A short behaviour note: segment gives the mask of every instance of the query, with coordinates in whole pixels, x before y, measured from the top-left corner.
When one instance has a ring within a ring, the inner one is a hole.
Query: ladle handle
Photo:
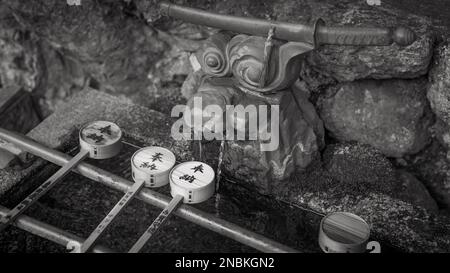
[[[146,243],[159,228],[168,218],[171,214],[178,206],[183,200],[185,198],[181,195],[176,195],[170,202],[167,206],[158,216],[153,222],[150,226],[133,246],[129,251],[129,253],[138,253]]]
[[[80,253],[85,253],[91,249],[94,245],[98,239],[103,233],[106,229],[127,205],[129,204],[136,194],[138,194],[145,184],[144,180],[134,183],[132,187],[128,191],[119,201],[114,207],[96,228],[84,242],[80,248]]]

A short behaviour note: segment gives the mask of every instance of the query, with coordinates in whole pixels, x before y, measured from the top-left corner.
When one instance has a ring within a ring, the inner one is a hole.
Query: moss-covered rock
[[[427,83],[425,78],[413,80],[400,80],[396,79],[379,81],[371,80],[364,80],[340,84],[330,87],[320,103],[320,114],[326,127],[334,137],[341,141],[355,141],[371,145],[390,157],[401,157],[407,154],[413,154],[419,152],[430,140],[430,134],[428,128],[434,120],[426,99],[426,91]]]
[[[360,194],[364,194],[370,191],[382,192],[392,194],[397,187],[395,172],[393,165],[376,149],[368,145],[360,144],[346,144],[328,145],[323,155],[325,167],[332,177],[340,182],[344,188],[347,188],[349,193],[356,195]]]

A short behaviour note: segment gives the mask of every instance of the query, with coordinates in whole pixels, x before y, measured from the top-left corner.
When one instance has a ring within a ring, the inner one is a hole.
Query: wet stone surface
[[[430,212],[424,208],[412,205],[410,200],[406,202],[390,194],[382,193],[368,189],[364,194],[353,194],[345,184],[337,183],[319,167],[316,170],[306,174],[300,174],[294,179],[290,181],[291,186],[283,189],[283,192],[273,193],[281,199],[289,201],[295,204],[302,205],[323,212],[345,211],[354,213],[360,216],[369,223],[373,236],[381,242],[404,252],[450,252],[449,227],[450,220],[445,214]]]
[[[67,144],[72,144],[75,139],[71,136],[85,124],[94,120],[102,120],[111,121],[115,123],[129,136],[133,137],[150,145],[157,145],[169,147],[182,159],[186,159],[190,157],[189,152],[189,143],[186,141],[175,141],[169,137],[173,120],[161,113],[132,103],[110,95],[90,89],[78,94],[71,98],[70,103],[62,105],[56,113],[49,117],[32,130],[28,135],[35,140],[43,144],[52,148],[64,148]]]
[[[69,104],[62,106],[56,114],[51,116],[28,134],[37,141],[53,148],[70,152],[77,144],[77,130],[85,123],[94,119],[103,119],[116,121],[125,133],[125,140],[135,145],[142,146],[157,145],[171,149],[176,155],[178,162],[193,158],[190,145],[184,142],[174,142],[168,137],[171,124],[163,114],[120,101],[115,98],[95,91],[88,91],[74,97]],[[237,187],[227,187],[225,183],[219,194],[203,204],[197,205],[200,209],[303,251],[310,252],[319,252],[315,237],[320,219],[314,215],[297,210]],[[27,211],[28,215],[85,238],[90,233],[120,198],[123,194],[71,173],[34,206]],[[250,252],[254,250],[185,221],[173,217],[161,231],[153,242],[147,245],[144,251],[151,252]],[[146,228],[161,210],[147,205],[135,199],[111,229],[99,242],[118,251],[126,251]],[[20,174],[11,186],[15,195],[4,194],[1,204],[7,207],[12,207],[34,188],[57,169],[52,165],[43,168],[40,160],[25,171],[17,173]],[[64,252],[64,249],[13,228],[0,237],[1,252]],[[96,161],[88,159],[87,161],[126,178],[130,179],[130,158],[136,147],[126,145],[121,156],[110,160]],[[2,178],[13,177],[13,169],[3,170]],[[27,174],[32,172],[34,176],[21,180]],[[168,195],[168,187],[159,190]],[[213,166],[217,161],[206,162]]]
[[[205,203],[197,205],[195,207],[232,222],[303,251],[310,252],[318,252],[318,247],[315,236],[320,218],[256,196],[244,191],[238,191],[225,187],[222,191]],[[121,197],[123,194],[73,173],[69,175],[34,206],[27,211],[27,215],[65,230],[82,237],[86,238]],[[254,250],[175,216],[170,218],[168,222],[144,248],[142,252],[256,252]],[[134,200],[123,212],[99,241],[100,244],[121,252],[127,251],[162,210],[146,204],[138,200]],[[64,248],[51,244],[45,243],[31,235],[26,235],[15,228],[0,236],[0,252],[65,252]],[[131,180],[130,159],[137,148],[125,145],[121,155],[112,159],[99,161],[87,160],[92,164]],[[56,169],[50,165],[34,178],[40,182]],[[162,187],[156,191],[169,195],[169,187]],[[128,138],[127,141],[139,145],[143,144]]]

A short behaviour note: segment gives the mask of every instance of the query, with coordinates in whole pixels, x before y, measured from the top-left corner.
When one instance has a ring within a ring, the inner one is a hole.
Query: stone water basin
[[[218,194],[206,202],[194,206],[218,217],[234,223],[299,250],[307,252],[320,252],[317,242],[318,227],[321,217],[313,213],[300,211],[251,193],[244,189],[237,189],[228,183],[223,183]],[[36,204],[26,211],[27,215],[84,238],[90,234],[123,194],[75,173],[71,173]],[[253,249],[173,215],[144,248],[142,252],[258,252]],[[133,200],[102,237],[98,243],[115,251],[126,252],[159,214],[161,209],[148,205],[139,200]],[[66,252],[65,248],[11,227],[0,239],[1,243],[0,252]],[[138,148],[124,144],[121,154],[113,159],[96,161],[88,159],[89,163],[131,180],[130,158]],[[58,168],[48,162],[34,178],[32,184],[40,184]],[[155,190],[170,196],[169,187],[165,186]],[[135,140],[127,139],[127,143],[139,143]]]
[[[286,191],[286,196],[282,194],[267,196],[259,194],[249,181],[240,181],[231,175],[222,179],[219,192],[220,198],[213,198],[195,207],[304,252],[320,252],[317,239],[321,216],[299,208],[304,207],[312,208],[321,213],[342,210],[352,212],[370,220],[374,239],[382,243],[382,251],[403,250],[417,244],[403,240],[399,235],[427,240],[434,236],[436,241],[446,241],[445,233],[431,235],[427,228],[417,229],[415,223],[419,220],[426,226],[430,221],[443,228],[439,222],[415,217],[413,227],[409,221],[412,209],[404,204],[380,195],[369,195],[359,203],[349,203],[349,198],[340,199],[322,189],[317,193],[309,193],[309,188],[303,185],[316,185],[324,174],[319,170],[318,176],[305,176],[298,178],[303,182],[293,181],[278,190]],[[160,113],[93,90],[89,90],[75,96],[66,104],[31,131],[28,136],[40,143],[56,150],[76,153],[78,130],[85,124],[94,120],[109,120],[118,124],[123,130],[127,142],[140,146],[160,146],[172,150],[180,162],[199,158],[197,147],[188,141],[175,141],[170,137],[171,119]],[[26,214],[82,237],[86,238],[121,197],[122,193],[85,178],[72,172],[35,205],[28,210]],[[255,252],[252,249],[174,216],[156,235],[143,251],[149,252]],[[161,210],[135,199],[98,242],[116,251],[127,251]],[[36,160],[30,165],[0,171],[0,204],[9,208],[14,206],[55,171],[58,167],[40,160]],[[64,252],[65,248],[13,228],[8,228],[0,237],[0,252]],[[138,148],[126,145],[119,156],[109,160],[100,161],[88,160],[92,164],[105,169],[117,175],[130,179],[130,157]],[[219,151],[204,148],[203,161],[216,168]],[[157,190],[168,195],[168,186]],[[380,201],[376,204],[367,197]],[[447,246],[438,244],[442,249]],[[425,249],[419,244],[418,249]],[[386,207],[384,201],[390,203]],[[434,245],[428,249],[435,249]]]

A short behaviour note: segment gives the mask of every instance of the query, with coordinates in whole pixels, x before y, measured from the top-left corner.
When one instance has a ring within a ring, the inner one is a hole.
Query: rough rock
[[[345,184],[333,178],[327,170],[318,163],[308,167],[307,171],[299,173],[287,182],[275,188],[273,195],[279,200],[301,208],[306,208],[323,214],[339,211],[345,211],[354,213],[360,216],[368,222],[371,228],[372,239],[380,242],[383,248],[388,245],[401,251],[414,252],[450,252],[450,218],[442,214],[438,214],[425,208],[421,205],[414,204],[411,200],[406,201],[398,194],[402,187],[400,182],[395,192],[385,193],[378,191],[369,183],[360,183],[367,186],[364,192],[355,192]]]
[[[400,169],[397,173],[397,177],[398,177],[402,187],[399,192],[400,198],[409,202],[414,205],[420,206],[430,211],[438,212],[438,206],[435,200],[431,196],[427,189],[422,182],[418,180],[415,176],[408,172]]]
[[[310,99],[313,104],[316,105],[318,100],[322,93],[326,92],[329,87],[337,84],[337,81],[325,75],[319,71],[314,70],[311,66],[306,63],[303,63],[300,73],[300,76],[298,80],[295,85],[298,88],[310,94]]]
[[[181,88],[181,92],[182,96],[188,100],[196,94],[201,83],[201,79],[204,73],[200,70],[189,74],[185,81],[184,82]]]
[[[310,163],[318,158],[320,149],[323,145],[323,125],[311,103],[306,98],[298,99],[300,109],[297,105],[295,100],[290,92],[283,92],[280,99],[279,148],[274,151],[261,151],[261,144],[259,140],[255,141],[227,141],[226,144],[223,163],[224,172],[228,173],[232,177],[244,182],[249,187],[254,188],[261,193],[266,194],[271,192],[277,183],[279,183],[291,176],[295,170],[299,171],[305,169]],[[247,103],[251,104],[255,102],[247,98]],[[245,106],[245,101],[241,100],[238,101]],[[302,96],[299,92],[296,96]],[[297,117],[294,119],[290,117]]]
[[[342,144],[328,145],[323,155],[324,165],[325,169],[329,172],[332,177],[346,186],[354,194],[364,194],[369,189],[380,192],[389,193],[393,193],[397,187],[394,167],[377,149],[365,144],[361,144],[341,143]]]
[[[66,99],[71,94],[80,90],[86,83],[86,77],[83,72],[81,67],[75,59],[61,50],[54,47],[34,33],[32,29],[27,28],[17,20],[17,18],[6,9],[4,3],[0,3],[0,25],[2,29],[0,33],[0,85],[9,86],[18,86],[26,91],[32,92],[35,101],[39,103],[42,110],[42,114],[46,116],[55,109],[56,105],[62,100]]]
[[[422,181],[438,204],[440,208],[450,210],[450,162],[447,156],[447,150],[436,141],[432,143],[432,145],[415,157],[411,157],[409,161],[408,170],[415,175]]]
[[[191,39],[190,36],[186,37],[183,35],[183,31],[189,32],[189,28],[183,27],[178,26],[168,32],[158,31],[158,38],[166,44],[170,46],[169,50],[165,51],[163,55],[154,65],[149,72],[149,76],[154,84],[158,84],[158,81],[165,82],[173,82],[177,77],[181,77],[184,79],[188,75],[193,72],[189,58],[191,54],[198,50],[201,46],[202,40]]]
[[[6,9],[0,7],[0,25],[2,28],[0,31],[0,86],[19,86],[28,91],[32,91],[35,87],[39,85],[43,72],[41,60],[40,59],[38,38],[33,35],[28,31],[20,29],[17,22],[15,22],[11,15],[6,13]]]
[[[355,143],[339,143],[341,144],[328,145],[323,155],[324,168],[333,179],[339,182],[339,195],[345,194],[351,196],[364,196],[370,193],[384,194],[437,213],[438,209],[436,203],[430,195],[424,185],[411,174],[403,170],[396,170],[391,162],[378,150],[368,145]]]
[[[179,3],[194,7],[199,7],[220,13],[241,16],[253,17],[298,23],[313,22],[318,18],[322,18],[330,25],[378,26],[387,27],[393,27],[401,25],[407,26],[414,30],[419,38],[411,45],[403,48],[396,45],[389,46],[363,47],[325,46],[308,55],[308,63],[317,70],[340,81],[351,81],[357,79],[374,78],[378,79],[395,78],[414,78],[426,74],[432,56],[433,34],[431,20],[405,12],[392,5],[370,6],[364,1],[355,2],[351,0],[337,1],[283,0],[267,0],[255,2],[251,1],[240,1],[236,0],[218,1],[195,0],[197,1],[180,1]],[[161,18],[157,11],[156,1],[134,0],[140,12],[153,22]]]
[[[409,0],[405,1],[393,0],[382,0],[382,5],[388,8],[401,9],[406,12],[428,18],[432,21],[433,30],[435,30],[437,35],[443,37],[448,36],[450,28],[450,9],[448,9],[448,0],[434,0],[432,4],[425,2],[421,0]]]
[[[425,79],[416,80],[385,80],[381,81],[365,80],[342,84],[329,88],[326,95],[320,103],[320,114],[327,129],[340,141],[356,141],[370,145],[382,151],[388,157],[401,157],[407,154],[413,154],[419,152],[429,141],[428,127],[431,123],[432,119],[425,93],[427,83]]]
[[[35,96],[40,97],[40,105],[44,115],[47,116],[55,111],[60,105],[64,103],[74,94],[79,92],[90,84],[91,80],[88,74],[84,69],[82,63],[64,50],[53,47],[47,41],[41,41],[40,46],[40,55],[41,55],[43,70],[43,74],[41,79],[42,83],[33,93]]]
[[[2,5],[8,5],[11,9],[15,18],[19,20],[20,26],[38,37],[41,45],[40,56],[43,60],[43,69],[46,73],[43,84],[36,92],[45,98],[49,114],[54,111],[60,102],[88,85],[96,89],[117,95],[124,94],[131,97],[137,93],[142,93],[144,97],[148,87],[153,81],[147,77],[150,70],[170,47],[158,38],[158,33],[151,27],[134,17],[126,14],[126,7],[119,2],[115,3],[108,1],[83,1],[82,6],[68,6],[66,1],[56,1],[52,0],[31,2],[23,1],[3,1]]]
[[[448,125],[450,125],[450,39],[449,39],[442,43],[436,48],[435,53],[434,60],[429,75],[429,81],[430,83],[427,94],[428,99],[430,102],[431,107],[437,116]]]
[[[437,140],[441,146],[445,147],[445,149],[447,152],[447,159],[450,160],[450,126],[439,118],[436,118],[436,120],[435,124],[431,127],[431,131],[433,138]]]
[[[196,50],[204,39],[210,35],[210,31],[188,24],[173,23],[150,25],[139,14],[135,14],[135,7],[128,1],[85,1],[79,6],[70,6],[64,1],[51,0],[30,2],[24,1],[3,1],[1,10],[7,10],[6,5],[12,9],[6,16],[11,22],[8,31],[13,33],[22,29],[33,35],[37,44],[37,56],[39,60],[40,84],[34,92],[41,98],[40,102],[46,117],[53,112],[73,94],[79,92],[88,86],[112,94],[141,105],[169,113],[173,105],[180,103],[179,88],[192,69],[189,62],[189,55]]]

